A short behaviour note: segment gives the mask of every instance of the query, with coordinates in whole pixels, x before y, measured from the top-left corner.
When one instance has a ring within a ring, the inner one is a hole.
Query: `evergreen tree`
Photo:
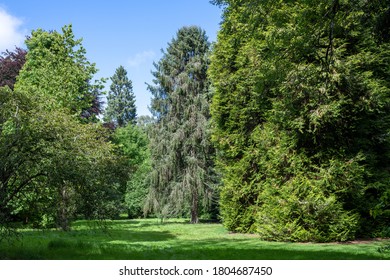
[[[112,83],[110,87],[110,91],[107,98],[108,102],[106,111],[105,116],[106,121],[110,122],[114,122],[117,126],[122,127],[126,126],[128,123],[135,124],[136,114],[135,97],[133,91],[132,83],[127,76],[127,72],[123,66],[119,66],[116,70],[114,75],[111,78]]]
[[[376,1],[302,0],[298,1],[218,0],[214,3],[225,6],[224,19],[211,61],[210,74],[215,90],[211,110],[214,129],[213,138],[218,148],[218,163],[223,174],[223,186],[221,192],[221,210],[224,223],[229,230],[243,232],[258,232],[262,238],[276,240],[313,241],[347,240],[358,236],[378,236],[389,235],[390,205],[389,171],[390,161],[390,83],[389,6],[387,1]]]
[[[173,215],[177,216],[190,214],[192,223],[198,223],[200,212],[209,201],[212,193],[213,175],[212,149],[209,138],[208,125],[209,114],[208,95],[209,84],[207,77],[209,43],[204,31],[198,27],[183,27],[177,33],[176,37],[171,42],[159,63],[155,64],[156,70],[153,74],[155,86],[148,86],[153,96],[151,110],[156,119],[151,131],[151,137],[152,171],[150,180],[152,185],[149,193],[148,204],[149,208],[162,217]]]

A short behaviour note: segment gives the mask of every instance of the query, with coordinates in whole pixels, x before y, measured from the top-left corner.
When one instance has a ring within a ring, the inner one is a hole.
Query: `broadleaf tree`
[[[125,166],[129,174],[129,180],[121,187],[123,198],[124,209],[126,209],[129,218],[135,218],[142,217],[145,202],[148,191],[148,175],[151,171],[150,164],[150,155],[148,139],[145,130],[146,128],[139,125],[129,124],[124,127],[118,127],[114,132],[112,138],[117,147],[117,151],[124,159],[123,165]]]
[[[46,101],[41,105],[48,110],[64,108],[71,113],[80,117],[84,111],[93,108],[97,93],[102,89],[102,81],[93,81],[93,76],[97,73],[97,69],[94,63],[89,62],[86,56],[86,51],[82,44],[82,39],[76,39],[71,25],[62,27],[62,33],[55,31],[47,31],[40,29],[34,30],[31,35],[26,41],[28,52],[26,56],[26,62],[20,72],[15,85],[15,90],[20,91],[24,91],[39,98],[43,98]]]
[[[25,63],[17,78],[13,93],[3,89],[4,101],[8,104],[0,108],[5,115],[1,123],[2,160],[1,174],[2,179],[1,188],[4,197],[8,197],[2,207],[15,217],[24,213],[31,218],[35,213],[40,212],[38,219],[46,220],[45,224],[55,223],[63,229],[69,230],[70,220],[77,211],[76,206],[95,207],[94,212],[103,215],[105,211],[102,202],[114,196],[105,190],[110,190],[110,185],[121,178],[120,169],[116,164],[113,146],[108,140],[108,136],[99,123],[85,122],[82,116],[83,111],[91,107],[97,90],[101,88],[101,83],[92,84],[91,80],[96,71],[95,66],[87,60],[80,40],[75,40],[71,26],[64,26],[62,34],[56,31],[48,32],[39,29],[33,32],[26,42],[28,49]]]
[[[14,52],[8,50],[1,55],[0,56],[0,87],[4,86],[8,86],[13,89],[17,77],[25,62],[27,52],[23,49],[17,47]]]

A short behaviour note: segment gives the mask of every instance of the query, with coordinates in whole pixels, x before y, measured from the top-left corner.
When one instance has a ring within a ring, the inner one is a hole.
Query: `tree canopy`
[[[59,225],[64,230],[69,230],[70,220],[83,207],[85,216],[92,217],[104,216],[108,213],[103,202],[112,199],[111,186],[121,178],[120,158],[113,153],[114,147],[108,140],[107,131],[98,123],[85,122],[80,118],[84,108],[91,108],[92,94],[100,85],[91,85],[90,81],[96,69],[85,57],[85,53],[80,40],[75,40],[71,27],[63,27],[63,34],[35,30],[27,41],[28,51],[25,64],[19,74],[13,91],[8,88],[1,88],[0,125],[0,199],[1,221],[3,225],[17,217],[22,217],[43,226]]]
[[[390,114],[389,53],[390,47],[388,34],[389,24],[385,19],[389,12],[388,1],[372,1],[368,2],[328,0],[322,1],[261,1],[257,0],[245,1],[228,0],[216,2],[225,6],[223,21],[211,60],[210,74],[215,90],[211,108],[213,125],[213,138],[218,151],[218,164],[223,175],[223,186],[221,192],[221,210],[224,223],[229,230],[243,232],[258,232],[262,238],[274,240],[310,241],[348,240],[361,235],[383,235],[388,231],[389,213],[389,144]]]
[[[86,55],[86,51],[81,43],[82,39],[75,39],[71,25],[62,27],[62,33],[55,31],[48,32],[41,29],[34,30],[31,35],[26,41],[28,52],[26,56],[26,62],[19,74],[15,88],[16,91],[24,92],[28,93],[35,98],[40,98],[44,107],[49,110],[60,108],[65,108],[73,114],[80,116],[84,110],[91,107],[96,95],[96,91],[102,88],[101,82],[92,83],[93,76],[97,71],[95,65],[87,60]]]
[[[16,81],[16,78],[19,74],[19,72],[25,63],[26,51],[20,48],[16,48],[14,52],[8,51],[4,52],[0,57],[0,87],[9,86],[12,90]]]
[[[111,122],[120,127],[124,127],[128,124],[135,124],[136,120],[136,116],[135,96],[133,92],[132,82],[127,76],[127,72],[123,66],[119,66],[116,70],[114,75],[110,78],[112,82],[110,86],[110,91],[107,98],[107,106],[105,116],[106,121]]]

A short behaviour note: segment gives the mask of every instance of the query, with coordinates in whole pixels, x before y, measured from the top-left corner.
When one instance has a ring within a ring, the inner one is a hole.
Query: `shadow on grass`
[[[191,224],[186,220],[178,220],[180,221],[174,219],[170,220],[166,220],[163,222],[157,219],[149,219],[144,221],[142,220],[131,220],[121,219],[119,220],[115,220],[101,221],[103,222],[96,221],[80,220],[72,223],[72,228],[76,230],[80,228],[84,229],[95,230],[102,230],[106,229],[110,230],[114,228],[126,229],[147,228],[154,228],[158,227],[160,228],[165,226],[176,225],[182,225]]]
[[[193,242],[185,241],[175,242],[175,249],[170,251],[151,252],[148,259],[177,259],[181,260],[195,259],[218,260],[357,260],[390,259],[390,254],[380,254],[379,252],[359,250],[357,246],[356,249],[349,252],[341,247],[324,245],[315,247],[304,244],[261,242],[256,243],[251,240],[235,240],[221,238],[223,239],[213,239],[203,240],[199,242]]]
[[[150,227],[176,225],[183,225],[190,224],[190,222],[185,220],[181,221],[173,220],[167,220],[163,222],[160,222],[160,221],[156,219],[155,221],[151,221],[149,220],[146,222],[141,221],[137,220],[115,220],[107,222],[108,227],[109,226],[118,226],[123,227],[121,226],[127,227],[132,226],[145,228]]]
[[[386,248],[381,251],[377,249],[375,244],[367,245],[302,244],[263,242],[255,238],[248,238],[238,235],[229,235],[215,230],[211,236],[203,235],[204,230],[209,230],[209,227],[187,227],[188,221],[180,221],[174,220],[162,223],[152,221],[132,220],[117,220],[108,222],[109,230],[105,232],[98,228],[91,230],[89,222],[79,221],[74,224],[74,229],[70,232],[64,232],[56,230],[38,231],[31,230],[23,231],[22,241],[12,243],[0,242],[0,259],[23,259],[82,260],[94,259],[99,260],[353,260],[390,259],[390,252]],[[186,235],[186,231],[193,233]]]
[[[355,260],[390,259],[390,254],[383,254],[376,252],[366,252],[357,250],[352,252],[344,252],[336,247],[332,248],[325,246],[313,249],[305,249],[305,245],[262,243],[258,245],[246,240],[216,239],[208,239],[199,241],[191,240],[177,240],[169,234],[158,233],[162,236],[154,236],[155,232],[144,231],[127,238],[123,238],[123,233],[119,233],[120,239],[93,241],[78,240],[52,239],[45,246],[33,247],[16,246],[7,252],[0,250],[0,259],[23,259],[86,260],[90,259],[101,260]],[[143,236],[145,233],[148,237]]]
[[[73,240],[82,240],[90,242],[99,242],[97,243],[119,241],[134,243],[141,242],[165,242],[176,238],[175,235],[168,231],[156,231],[134,230],[112,229],[107,232],[98,230],[94,231],[81,229],[77,230],[74,230],[70,232],[52,231],[42,232],[38,235],[37,232],[28,232],[24,233],[24,237],[20,242],[25,242],[32,238],[37,239],[44,238],[50,240],[54,240],[58,239],[63,240],[72,244]]]

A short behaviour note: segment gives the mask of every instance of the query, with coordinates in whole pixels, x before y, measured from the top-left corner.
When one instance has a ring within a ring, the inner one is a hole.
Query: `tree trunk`
[[[199,217],[198,208],[199,200],[197,191],[195,191],[192,195],[191,215],[191,223],[194,224],[198,223],[199,221]]]
[[[60,192],[60,199],[61,199],[59,207],[59,224],[62,230],[65,231],[69,231],[70,229],[68,217],[68,209],[67,211],[68,206],[69,198],[66,185],[64,184],[61,189]]]

